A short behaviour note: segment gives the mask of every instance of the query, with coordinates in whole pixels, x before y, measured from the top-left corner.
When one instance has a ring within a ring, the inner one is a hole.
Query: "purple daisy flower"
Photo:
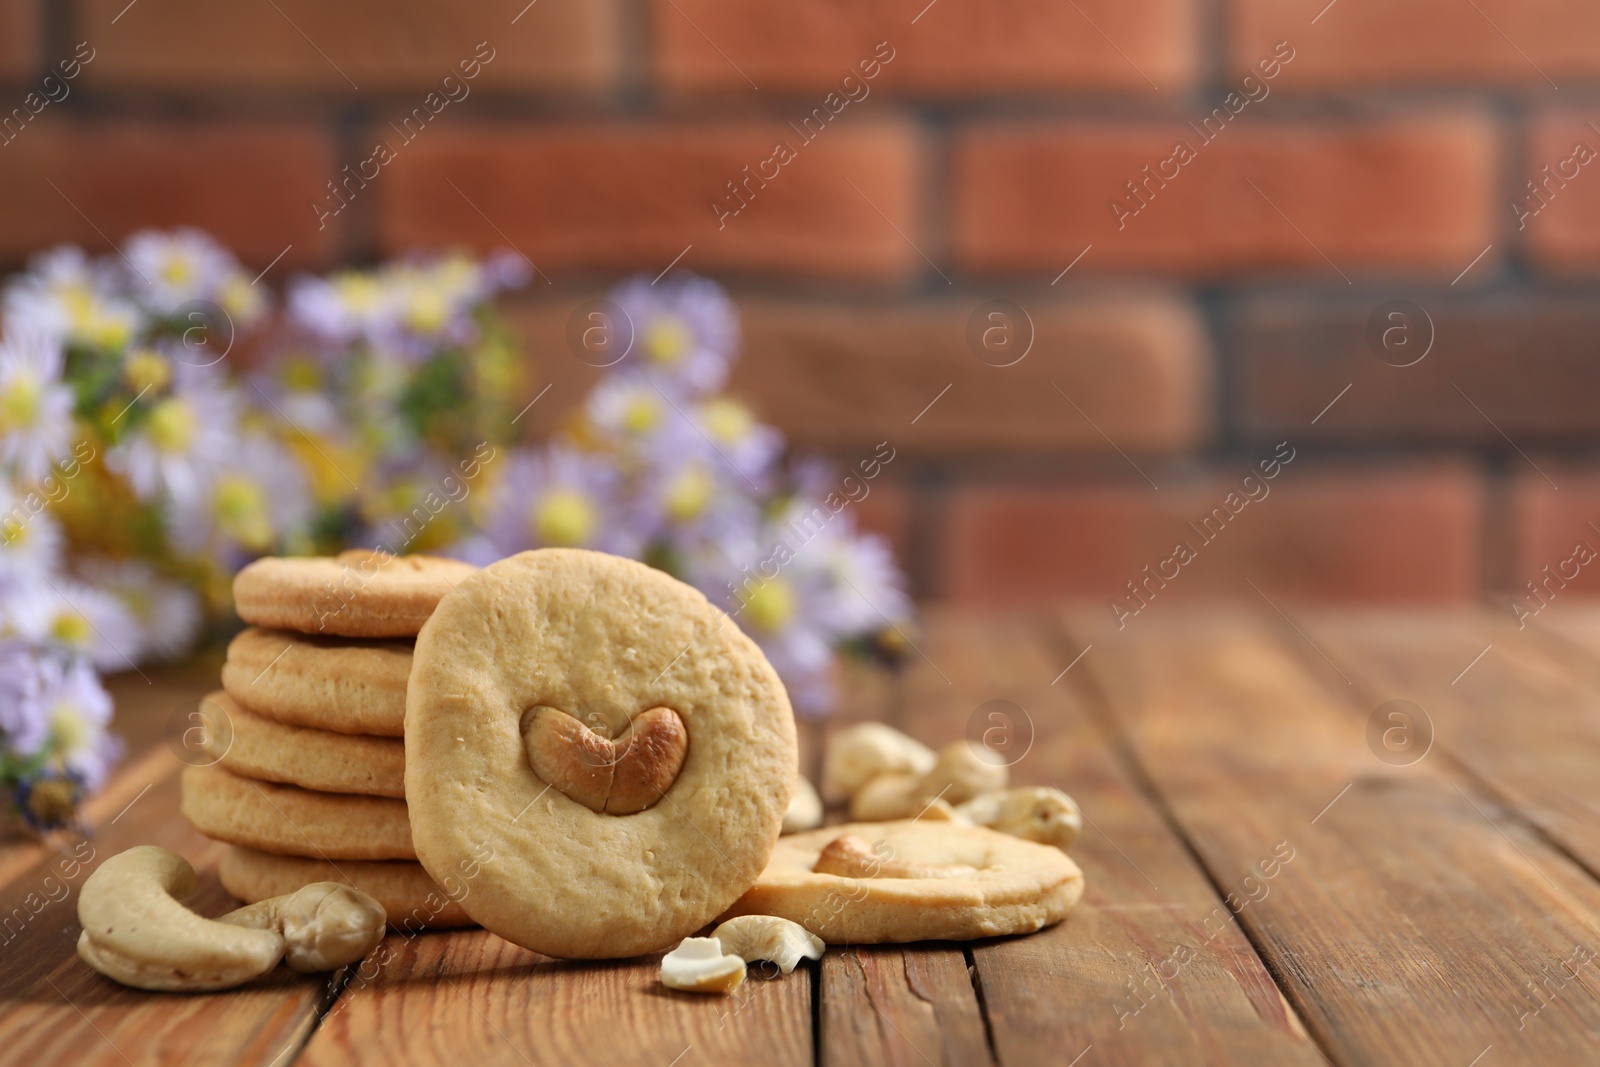
[[[688,275],[654,284],[639,276],[614,288],[609,298],[628,316],[633,332],[633,347],[618,368],[622,373],[645,374],[667,393],[676,396],[699,396],[719,390],[725,381],[740,339],[737,312],[721,287],[706,279]]]

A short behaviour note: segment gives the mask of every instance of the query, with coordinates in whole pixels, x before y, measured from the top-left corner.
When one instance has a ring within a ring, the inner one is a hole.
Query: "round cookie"
[[[254,625],[317,634],[372,638],[416,636],[437,603],[477,568],[461,561],[429,556],[399,556],[380,550],[354,549],[332,557],[266,557],[249,564],[235,578],[232,592],[239,617]]]
[[[322,881],[335,881],[353,886],[373,897],[385,908],[390,926],[406,932],[475,925],[458,904],[459,898],[470,891],[470,879],[459,876],[443,888],[416,862],[343,860],[337,862],[271,854],[235,845],[228,848],[219,865],[220,881],[229,894],[248,903],[295,892],[306,885]]]
[[[406,688],[413,657],[410,641],[332,638],[250,627],[231,640],[222,672],[222,686],[241,707],[280,722],[341,733],[400,738],[403,734]]]
[[[241,777],[218,766],[190,767],[183,772],[181,812],[194,828],[214,839],[275,853],[323,858],[376,860],[415,859],[405,801],[369,796],[341,796]]]
[[[984,828],[904,819],[896,822],[842,824],[783,837],[757,883],[727,912],[727,916],[768,913],[795,921],[831,944],[963,940],[1032,932],[1061,921],[1081,897],[1084,886],[1082,871],[1061,850]],[[820,861],[825,869],[842,873],[816,873]]]
[[[571,958],[622,958],[666,948],[711,921],[756,881],[778,837],[797,769],[796,728],[784,688],[758,647],[696,590],[642,563],[583,550],[547,549],[519,554],[482,569],[443,601],[419,635],[407,699],[406,785],[418,858],[439,879],[479,846],[492,852],[463,907],[478,923],[505,938],[546,955]]]
[[[203,698],[211,715],[227,723],[227,728],[205,731],[204,749],[224,768],[243,777],[295,785],[327,793],[368,795],[404,799],[404,745],[400,739],[350,735],[283,724],[243,709],[223,691],[216,691]]]

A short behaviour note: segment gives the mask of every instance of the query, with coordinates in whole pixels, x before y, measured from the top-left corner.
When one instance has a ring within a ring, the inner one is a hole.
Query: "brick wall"
[[[0,115],[37,91],[58,97],[0,138],[0,264],[62,239],[99,247],[141,225],[201,224],[273,276],[420,245],[514,246],[539,265],[540,281],[510,309],[552,391],[529,432],[545,432],[593,373],[565,349],[566,316],[623,272],[691,268],[729,284],[745,312],[749,349],[736,384],[797,443],[847,456],[887,438],[899,455],[862,515],[897,541],[923,594],[1015,602],[1073,593],[1142,607],[1191,596],[1423,599],[1600,585],[1600,567],[1558,584],[1548,579],[1582,540],[1600,550],[1600,304],[1600,7],[1574,0],[988,0],[479,0],[475,3],[277,0],[0,0]],[[1032,348],[1014,365],[975,341],[974,314],[997,298]],[[343,204],[327,191],[383,141],[395,157]],[[1283,441],[1294,458],[1261,477]]]

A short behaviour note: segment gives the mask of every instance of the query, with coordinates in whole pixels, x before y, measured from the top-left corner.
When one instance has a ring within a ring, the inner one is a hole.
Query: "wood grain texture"
[[[1140,621],[1123,632],[1077,630],[1097,646],[1091,672],[1113,707],[1121,734],[1215,881],[1238,901],[1237,917],[1334,1063],[1405,1063],[1461,1067],[1493,1052],[1497,1063],[1591,1062],[1600,1019],[1592,955],[1600,944],[1600,889],[1587,874],[1440,758],[1398,768],[1379,760],[1366,744],[1367,706],[1351,682],[1332,693],[1303,666],[1303,637],[1282,623],[1214,613]],[[1293,859],[1272,862],[1287,847]],[[1559,980],[1564,963],[1575,977]]]
[[[1411,700],[1426,712],[1436,745],[1580,861],[1593,874],[1600,871],[1600,706],[1593,697],[1600,688],[1600,659],[1547,633],[1541,625],[1519,628],[1508,612],[1464,609],[1448,613],[1319,612],[1300,617],[1298,623],[1362,690],[1370,708],[1394,698]],[[1565,612],[1578,638],[1589,623],[1577,613]],[[1568,625],[1551,613],[1554,628]]]
[[[987,1041],[981,1008],[974,994],[965,953],[959,946],[931,943],[909,947],[894,945],[830,947],[821,962],[820,1063],[842,1067],[870,1067],[880,1064],[984,1065],[994,1063]]]
[[[981,744],[988,730],[992,750],[1011,758],[1013,784],[1054,785],[1074,796],[1085,814],[1084,834],[1070,852],[1086,872],[1086,897],[1063,924],[1030,936],[975,943],[970,949],[997,1056],[1002,1065],[1069,1062],[1084,1054],[1084,1064],[1211,1063],[1311,1065],[1323,1062],[1260,961],[1186,847],[1126,775],[1081,694],[1065,684],[1097,653],[1092,649],[1057,685],[1050,684],[1084,647],[1057,639],[1035,620],[938,612],[928,617],[924,661],[907,679],[908,728],[935,744],[968,737]]]
[[[757,971],[730,997],[674,992],[658,984],[659,957],[622,961],[555,961],[516,946],[485,930],[390,935],[356,974],[309,1041],[297,1063],[309,1065],[531,1065],[559,1067],[593,1063],[663,1067],[678,1063],[802,1065],[812,1063],[811,971],[803,969],[765,981]]]

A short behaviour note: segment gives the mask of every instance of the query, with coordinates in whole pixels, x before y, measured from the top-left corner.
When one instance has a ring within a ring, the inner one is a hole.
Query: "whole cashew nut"
[[[835,839],[822,849],[812,869],[814,873],[861,879],[884,878],[905,878],[922,879],[964,877],[976,873],[976,868],[966,865],[929,865],[896,858],[892,853],[880,856],[864,838],[851,834],[845,834]]]
[[[220,920],[205,919],[178,901],[194,892],[197,882],[192,866],[179,855],[155,846],[138,846],[105,860],[85,881],[77,903],[82,930],[78,944],[79,956],[97,971],[128,986],[159,991],[199,991],[223,989],[245,983],[274,969],[293,942],[297,969],[336,967],[360,960],[383,936],[386,917],[381,905],[359,891],[334,883],[317,883],[292,894],[251,905]]]
[[[848,727],[833,738],[828,747],[824,763],[821,783],[823,796],[831,801],[841,801],[852,797],[870,780],[886,773],[925,774],[933,768],[936,757],[931,749],[898,730],[881,723],[865,722]]]
[[[1001,790],[980,795],[955,807],[954,812],[960,818],[1023,839],[1056,846],[1065,852],[1076,840],[1082,829],[1082,817],[1077,803],[1061,790],[1049,787],[1028,787]]]
[[[895,772],[880,774],[865,782],[851,797],[850,811],[855,821],[881,821],[916,816],[934,802],[943,801],[955,807],[980,795],[1005,789],[1009,780],[1008,767],[984,759],[967,741],[956,741],[938,750],[934,764],[924,773],[917,775]]]

